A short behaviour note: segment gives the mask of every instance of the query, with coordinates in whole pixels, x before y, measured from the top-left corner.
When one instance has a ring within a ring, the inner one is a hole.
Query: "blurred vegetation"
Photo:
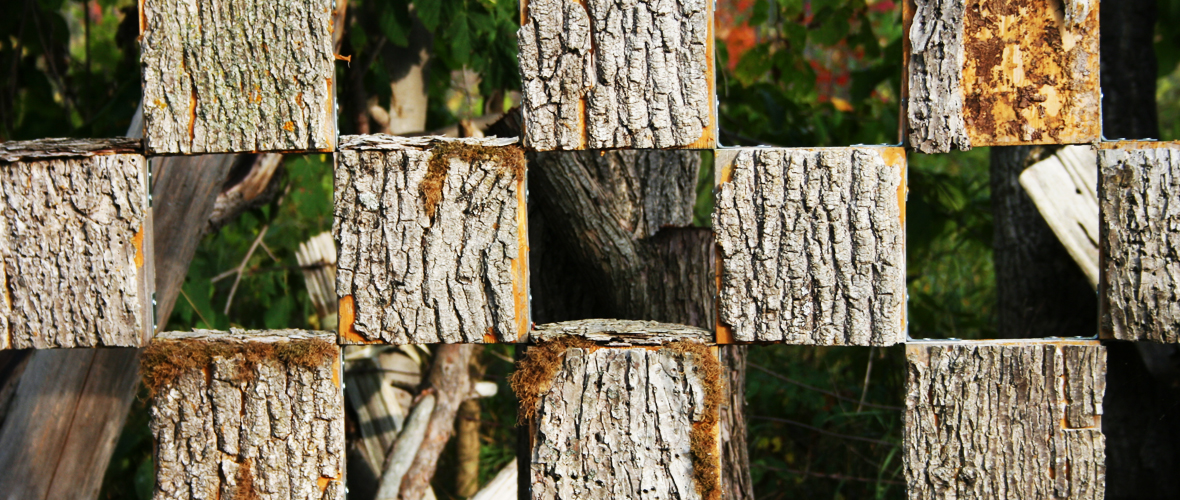
[[[833,146],[898,142],[902,31],[899,2],[892,0],[718,0],[716,30],[721,139],[725,145]],[[752,346],[747,391],[752,468],[758,498],[901,498],[900,415],[903,369],[902,348],[826,348]],[[124,135],[139,99],[136,2],[132,0],[0,0],[8,14],[0,21],[0,141],[44,137]],[[286,157],[282,196],[208,236],[198,250],[168,328],[319,328],[293,255],[299,243],[331,226],[331,158],[317,154]],[[910,334],[915,337],[991,337],[995,287],[991,256],[991,223],[986,149],[938,156],[910,155],[907,218]],[[519,89],[515,37],[518,21],[517,3],[509,0],[357,0],[340,53],[353,57],[337,71],[362,70],[365,91],[387,107],[391,97],[380,49],[381,45],[406,46],[412,28],[411,5],[422,25],[434,35],[427,130],[483,113],[485,99]],[[515,454],[515,402],[505,382],[511,371],[511,346],[492,346],[481,351],[487,379],[500,383],[500,395],[484,400],[481,481],[486,481]],[[100,498],[141,499],[150,497],[152,470],[146,404],[141,398],[134,406],[107,473]],[[1180,0],[1160,0],[1156,44],[1160,76],[1158,92],[1162,139],[1180,139]],[[696,223],[707,226],[711,201],[711,155],[706,153]],[[234,278],[212,279],[240,265],[259,234],[265,246],[250,256],[227,314],[225,309]],[[466,69],[480,75],[474,94],[457,102],[454,73]],[[454,497],[447,454],[434,485],[441,499]]]

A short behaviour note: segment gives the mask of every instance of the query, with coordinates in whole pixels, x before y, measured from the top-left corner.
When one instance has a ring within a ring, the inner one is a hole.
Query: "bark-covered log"
[[[1180,143],[1124,142],[1103,145],[1099,152],[1102,271],[1100,290],[1100,313],[1101,329],[1105,335],[1124,340],[1147,340],[1172,343],[1180,342],[1180,212],[1174,204],[1176,194],[1180,188]]]
[[[891,345],[904,339],[905,266],[904,237],[905,155],[901,148],[858,147],[823,149],[749,149],[723,150],[717,157],[719,188],[712,222],[720,250],[719,343],[728,341],[727,330],[739,342],[764,341],[820,345]]]
[[[526,335],[529,322],[527,296],[527,248],[524,158],[514,139],[477,139],[399,138],[387,136],[353,136],[342,138],[342,150],[337,156],[333,234],[340,249],[337,274],[341,341],[345,343],[407,343],[514,342]]]
[[[327,332],[279,331],[162,333],[144,353],[142,368],[146,383],[152,392],[151,429],[155,443],[155,500],[238,498],[274,499],[344,499],[344,413],[339,349],[334,343],[335,336]]]
[[[333,19],[334,3],[330,0],[196,0],[185,2],[174,0],[143,0],[140,8],[146,150],[153,154],[276,151],[332,150],[335,142]]]
[[[715,349],[691,341],[668,344],[659,349],[601,347],[587,341],[565,342],[559,340],[528,350],[512,383],[523,401],[525,414],[532,417],[531,476],[531,499],[620,498],[656,498],[679,499],[718,498],[720,488],[718,434],[718,410],[723,398],[723,380]]]
[[[524,145],[537,151],[620,148],[709,148],[715,145],[715,95],[713,79],[713,2],[705,0],[683,0],[678,2],[599,0],[580,2],[573,0],[527,0],[521,2],[522,28],[518,31],[525,124]]]
[[[703,343],[712,341],[713,334],[703,329],[691,326],[649,321],[602,319],[587,319],[539,325],[530,332],[531,341],[535,343],[555,340],[564,336],[576,336],[609,346],[662,345],[675,341],[690,340]]]
[[[1106,352],[1096,341],[1031,341],[1018,343],[968,342],[907,344],[907,366],[904,445],[907,492],[910,499],[961,498],[1013,498],[1102,499],[1105,485],[1104,437],[1101,431],[1102,401],[1105,389]]]
[[[0,299],[0,349],[115,346],[143,346],[152,334],[152,247],[147,162],[142,155],[125,152],[139,145],[137,140],[48,140],[0,144],[0,156],[20,161],[0,161],[0,261],[0,289],[7,291]]]
[[[917,150],[930,153],[992,145],[1095,143],[1101,136],[1099,76],[1099,9],[1097,0],[978,0],[920,0],[906,3],[905,13],[908,50],[907,86],[908,104],[906,111],[909,143]]]

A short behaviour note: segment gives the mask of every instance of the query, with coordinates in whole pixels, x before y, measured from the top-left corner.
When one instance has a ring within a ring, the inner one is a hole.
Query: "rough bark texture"
[[[340,326],[344,343],[384,342],[398,344],[414,343],[516,341],[528,307],[517,300],[527,284],[521,277],[527,268],[522,246],[523,160],[512,140],[474,139],[450,141],[369,136],[341,138],[346,147],[337,156],[333,234],[340,249],[336,287],[342,302]]]
[[[1025,169],[1052,154],[1055,150],[1041,146],[991,147],[990,179],[994,234],[993,241],[997,301],[996,302],[997,338],[1024,338],[1067,337],[1093,335],[1097,330],[1097,298],[1086,277],[1037,210],[1036,206],[1019,183],[1019,176]]]
[[[691,224],[696,182],[700,167],[699,152],[589,151],[585,152],[536,154],[531,163],[532,188],[546,224],[537,245],[539,267],[546,270],[534,273],[541,282],[533,300],[550,311],[540,322],[599,317],[652,320],[709,327],[713,315],[711,266],[712,252],[708,229],[673,229]],[[556,290],[571,280],[567,277],[548,287],[546,271],[558,274],[580,273],[587,282],[570,284],[586,294],[567,304],[553,304],[557,299],[570,293]]]
[[[947,152],[953,149],[967,150],[971,147],[963,117],[963,95],[960,81],[964,59],[963,34],[963,17],[965,0],[918,0],[908,34],[910,49],[908,73],[908,106],[906,110],[908,121],[909,143],[916,149],[925,153]]]
[[[1105,380],[1105,348],[1094,342],[1032,342],[1020,345],[973,343],[907,345],[907,387],[904,446],[908,498],[916,499],[953,498],[1038,498],[1103,499],[1105,482],[1104,437],[1100,429]]]
[[[26,141],[12,141],[0,143],[0,162],[6,163],[54,158],[76,158],[121,153],[125,154],[141,152],[141,140],[137,138],[125,137],[119,137],[108,139],[89,139],[57,138]]]
[[[538,325],[530,333],[530,340],[535,343],[554,340],[566,336],[578,336],[594,342],[609,346],[654,345],[663,345],[670,342],[688,340],[704,343],[712,340],[712,333],[703,329],[684,325],[649,321],[601,319],[590,319]]]
[[[1180,185],[1180,143],[1119,143],[1115,148],[1099,150],[1103,283],[1101,294],[1101,318],[1103,331],[1120,340],[1147,340],[1172,343],[1180,342],[1180,259],[1176,256],[1180,247],[1180,209],[1172,203]]]
[[[1106,3],[1100,11],[1100,33],[1102,108],[1102,130],[1105,138],[1160,138],[1158,111],[1156,102],[1158,70],[1154,45],[1155,29],[1148,29],[1158,21],[1156,0],[1122,0]]]
[[[722,369],[722,374],[726,378],[725,401],[719,409],[720,413],[722,492],[722,500],[754,500],[753,488],[746,435],[747,429],[745,414],[745,392],[748,346],[734,345],[726,345],[718,348]]]
[[[820,345],[891,345],[904,339],[905,258],[900,195],[905,164],[897,161],[900,150],[880,148],[849,148],[841,149],[760,149],[735,151],[732,161],[719,157],[723,177],[712,222],[721,254],[720,322],[732,327],[733,339],[740,341],[767,341]]]
[[[332,150],[335,139],[333,21],[332,0],[283,0],[276,2],[254,0],[194,1],[146,0],[141,3],[141,59],[143,78],[146,148],[151,154],[186,153],[323,150]]]
[[[712,66],[710,26],[711,4],[704,0],[683,0],[678,2],[595,0],[583,3],[570,0],[529,0],[522,3],[525,16],[518,34],[526,127],[524,145],[540,151],[598,148],[670,148],[691,146],[707,136],[713,123]]]
[[[76,150],[82,157],[64,158],[59,148],[51,159],[0,164],[0,257],[3,261],[0,285],[7,292],[0,302],[0,349],[114,346],[140,346],[151,337],[151,290],[150,241],[145,243],[149,214],[146,159],[138,154],[95,154],[89,149]]]
[[[585,349],[571,348],[566,351],[557,375],[538,403],[537,420],[531,457],[532,499],[625,498],[701,499],[694,482],[692,445],[690,439],[693,423],[705,419],[705,382],[693,367],[698,361],[669,349],[654,351],[641,348],[599,349],[589,352]]]
[[[177,378],[161,387],[152,401],[151,430],[155,441],[156,483],[153,497],[157,500],[239,498],[276,499],[344,499],[344,411],[338,348],[314,369],[271,357],[248,362],[243,354],[232,357],[213,355],[210,365],[185,369]],[[248,333],[200,332],[188,334],[160,334],[157,343],[186,340],[187,349],[200,349],[204,344],[223,342],[252,344],[286,342],[307,337],[333,342],[334,336],[324,332],[269,331]]]

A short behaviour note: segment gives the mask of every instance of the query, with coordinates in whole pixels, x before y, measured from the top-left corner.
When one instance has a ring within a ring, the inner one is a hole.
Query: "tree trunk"
[[[985,498],[1103,499],[1105,479],[1104,439],[1101,429],[1105,374],[1105,349],[1094,341],[1030,341],[1019,345],[982,342],[922,343],[906,345],[907,366],[904,445],[907,491],[909,499]]]
[[[153,395],[150,427],[154,439],[155,475],[154,498],[160,500],[178,498],[324,499],[345,500],[344,467],[344,416],[340,350],[330,333],[287,330],[215,332],[199,330],[191,333],[163,332],[143,354],[142,370],[149,390]]]

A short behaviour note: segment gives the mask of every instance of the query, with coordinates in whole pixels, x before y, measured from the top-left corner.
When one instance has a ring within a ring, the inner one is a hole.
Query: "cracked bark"
[[[332,150],[336,134],[334,100],[333,2],[329,0],[283,0],[276,2],[242,0],[177,2],[166,0],[145,0],[142,5],[141,63],[143,67],[145,142],[147,151],[154,154],[275,151]]]
[[[344,343],[440,343],[515,341],[527,320],[527,306],[520,298],[526,291],[527,259],[523,220],[523,174],[510,162],[519,151],[504,139],[437,140],[426,138],[405,139],[374,136],[343,137],[344,147],[337,157],[333,234],[340,248],[336,289],[341,298],[340,327]],[[433,218],[421,192],[437,147],[473,147],[490,155],[474,161],[458,153],[444,157],[446,171],[434,174],[441,184]]]
[[[569,0],[530,0],[522,3],[522,28],[518,31],[525,123],[524,145],[539,151],[583,149],[709,147],[713,142],[711,135],[713,120],[711,1],[691,0],[676,2],[597,0],[582,3]]]
[[[214,355],[210,364],[185,370],[174,380],[162,386],[152,400],[150,428],[155,442],[156,480],[153,499],[215,499],[222,498],[293,499],[344,499],[344,413],[338,348],[333,348],[335,353],[315,368],[281,362],[278,358],[266,358],[247,364],[242,354],[232,357]],[[288,342],[297,339],[316,339],[335,343],[332,333],[278,330],[257,332],[229,332],[161,333],[156,343],[185,341],[184,350],[203,348],[203,344],[219,342],[249,344]]]
[[[1172,204],[1173,196],[1180,187],[1180,143],[1117,143],[1115,147],[1099,150],[1102,260],[1103,268],[1100,316],[1104,333],[1121,340],[1146,340],[1169,343],[1180,343],[1180,277],[1180,259],[1176,258],[1180,236],[1180,212]]]
[[[905,256],[901,213],[904,161],[899,150],[891,148],[844,148],[836,149],[773,149],[733,150],[729,159],[718,157],[723,174],[712,222],[721,254],[721,286],[718,309],[721,323],[732,328],[733,338],[739,341],[767,341],[817,345],[891,345],[904,339]]]
[[[1105,390],[1106,352],[1097,342],[1033,342],[1024,345],[973,343],[907,345],[907,366],[904,447],[908,498],[916,499],[937,498],[1103,498],[1105,485],[1104,437],[1101,430],[1102,401]]]
[[[963,17],[965,0],[927,0],[918,2],[907,36],[910,48],[908,75],[908,106],[906,110],[910,145],[923,153],[947,152],[953,149],[970,150],[971,145],[963,118],[963,98],[960,80],[964,59],[963,36]]]
[[[22,160],[0,165],[0,255],[0,287],[8,292],[0,300],[0,349],[117,346],[140,346],[150,338],[152,279],[150,261],[151,240],[144,241],[150,229],[146,161],[142,155],[115,152],[125,150],[124,140],[51,140],[3,144],[3,156]]]
[[[678,353],[670,349],[618,348],[592,349],[571,348],[567,350],[556,375],[539,400],[531,459],[532,498],[640,498],[701,499],[695,485],[691,434],[694,424],[705,419],[705,382],[696,371],[694,355]]]
[[[690,340],[702,343],[712,342],[712,333],[700,328],[683,325],[645,321],[605,319],[586,319],[538,325],[530,333],[530,338],[533,343],[551,341],[564,336],[575,336],[608,346],[654,345],[658,346],[677,341]]]

